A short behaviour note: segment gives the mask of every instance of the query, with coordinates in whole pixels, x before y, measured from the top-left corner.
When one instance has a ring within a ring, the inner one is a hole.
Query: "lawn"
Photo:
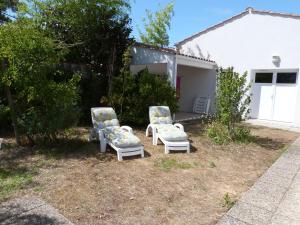
[[[55,207],[75,224],[201,224],[206,225],[215,223],[234,203],[247,190],[299,135],[298,133],[261,127],[251,127],[251,132],[255,136],[253,143],[243,144],[234,143],[224,146],[214,145],[208,137],[204,134],[202,125],[198,122],[184,124],[192,145],[192,154],[180,153],[164,154],[163,145],[151,146],[151,138],[146,138],[143,130],[135,129],[135,133],[140,137],[145,146],[146,158],[142,159],[138,157],[125,158],[123,162],[118,162],[114,151],[110,150],[105,154],[99,153],[99,146],[97,142],[87,143],[88,128],[81,127],[69,130],[57,143],[51,147],[17,148],[12,147],[0,151],[0,201],[26,194],[40,196]]]

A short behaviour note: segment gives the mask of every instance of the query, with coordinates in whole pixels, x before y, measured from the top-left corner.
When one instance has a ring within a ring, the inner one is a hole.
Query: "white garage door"
[[[252,117],[260,119],[271,120],[286,122],[294,122],[297,91],[297,72],[260,72],[255,74],[255,82],[253,85],[253,94],[252,113]]]

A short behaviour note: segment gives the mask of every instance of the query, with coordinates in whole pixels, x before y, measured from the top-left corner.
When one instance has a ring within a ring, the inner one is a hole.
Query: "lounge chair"
[[[157,145],[158,139],[162,141],[165,146],[165,153],[168,154],[170,150],[186,150],[190,154],[190,144],[187,135],[184,131],[184,126],[178,123],[172,124],[172,120],[170,110],[168,106],[150,106],[149,109],[150,124],[148,126],[146,130],[146,136],[149,136],[150,132],[152,133],[153,141],[153,145]]]
[[[115,112],[112,108],[108,107],[99,107],[95,108],[91,108],[91,113],[93,128],[91,131],[89,140],[92,140],[96,138],[100,140],[100,148],[101,152],[106,152],[106,144],[110,145],[113,149],[117,151],[118,160],[121,161],[123,158],[123,156],[141,155],[141,157],[144,157],[144,148],[139,139],[139,138],[134,135],[131,127],[127,126],[120,126]]]

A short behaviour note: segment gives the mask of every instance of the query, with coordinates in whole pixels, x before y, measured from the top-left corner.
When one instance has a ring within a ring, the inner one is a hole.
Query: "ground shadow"
[[[29,211],[22,207],[21,205],[17,204],[12,204],[8,206],[6,206],[2,211],[0,207],[0,224],[11,225],[61,225],[65,225],[70,224],[58,214],[57,217],[59,217],[60,218],[56,218],[56,214],[51,216],[51,217],[44,212],[39,212]]]
[[[251,141],[257,145],[271,151],[275,150],[279,150],[284,148],[286,144],[286,143],[269,138],[266,137],[252,136]]]

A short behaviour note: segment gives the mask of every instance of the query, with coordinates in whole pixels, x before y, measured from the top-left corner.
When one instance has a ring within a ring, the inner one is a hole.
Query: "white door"
[[[296,107],[297,85],[296,87],[297,79],[297,72],[275,72],[273,73],[256,73],[255,82],[253,88],[253,92],[254,110],[256,106],[256,118],[268,120],[272,120],[286,122],[293,122],[295,114]]]
[[[274,95],[273,97],[274,92],[273,79],[273,73],[256,73],[255,78],[255,82],[253,85],[253,95],[252,100],[253,98],[252,109],[252,117],[262,119],[268,120],[272,120],[273,113]]]

